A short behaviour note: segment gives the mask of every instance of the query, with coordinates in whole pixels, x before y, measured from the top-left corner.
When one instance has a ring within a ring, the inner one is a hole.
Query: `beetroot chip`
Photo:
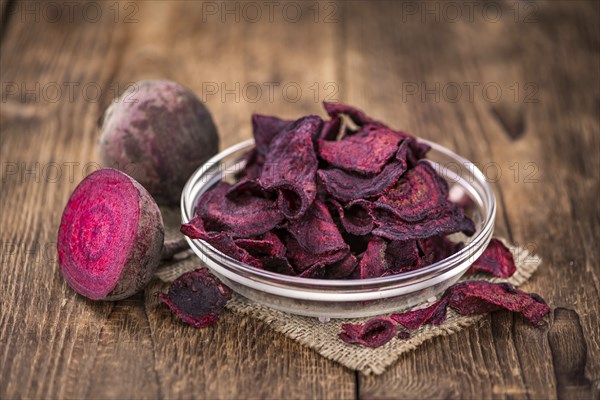
[[[185,235],[193,239],[200,239],[205,241],[219,251],[232,258],[257,268],[262,268],[262,262],[247,251],[236,244],[230,233],[226,232],[221,232],[207,231],[203,220],[201,216],[197,216],[189,222],[182,225],[180,231]]]
[[[326,266],[325,271],[325,279],[337,279],[346,278],[353,274],[358,264],[357,258],[353,254],[348,254],[344,259],[335,263]]]
[[[338,134],[339,134],[342,123],[342,119],[338,116],[334,116],[334,117],[324,123],[323,127],[319,136],[320,139],[333,141],[337,139]]]
[[[377,130],[367,131],[363,130],[341,141],[336,141],[318,140],[318,156],[332,166],[351,172],[356,172],[362,174],[371,176],[380,173],[385,164],[396,154],[400,142],[402,138],[390,130],[384,127],[377,127]]]
[[[267,258],[262,260],[262,269],[272,272],[286,275],[293,276],[297,275],[296,272],[285,257],[273,257]]]
[[[477,272],[483,272],[502,278],[507,278],[511,276],[516,272],[516,268],[513,256],[509,249],[498,239],[491,239],[489,244],[481,256],[473,263],[468,272],[472,273]]]
[[[405,157],[408,162],[410,166],[416,166],[419,160],[425,158],[430,149],[430,146],[424,143],[418,141],[413,137],[409,135],[402,132],[396,132],[407,135],[411,138],[406,140],[408,143],[408,149],[407,153]]]
[[[213,188],[202,195],[198,200],[196,214],[201,216],[207,228],[211,230],[228,231],[235,237],[249,237],[262,234],[272,229],[282,221],[283,216],[272,200],[246,193],[238,192],[234,199],[230,199],[227,195],[232,186],[227,183],[221,182]]]
[[[359,338],[363,325],[359,324],[342,324],[343,332],[339,333],[339,338],[346,343],[351,344],[360,344]]]
[[[265,156],[259,153],[256,148],[254,148],[247,153],[246,153],[244,158],[246,163],[244,168],[238,175],[248,180],[253,180],[259,178],[264,164]]]
[[[386,273],[383,275],[396,274],[413,270],[421,266],[420,261],[419,251],[416,240],[407,240],[405,241],[391,241],[387,246],[385,251],[386,269]]]
[[[323,122],[319,117],[309,116],[300,119],[295,122],[285,131],[275,137],[271,143],[259,181],[265,189],[273,189],[278,191],[278,205],[283,214],[290,219],[297,219],[304,214],[316,196],[316,174],[318,163],[311,138],[320,132]]]
[[[442,299],[427,307],[399,314],[393,314],[389,317],[404,327],[412,330],[417,329],[423,325],[428,324],[438,325],[444,322],[446,318],[446,311],[448,303],[448,299]]]
[[[311,267],[317,264],[321,264],[322,265],[335,263],[345,258],[348,253],[348,249],[345,246],[338,249],[333,249],[320,254],[315,254],[308,251],[303,248],[294,237],[289,237],[286,242],[287,248],[286,256],[297,271],[302,272]]]
[[[420,267],[420,262],[419,251],[415,240],[399,241],[386,242],[383,238],[374,238],[369,243],[367,249],[362,256],[359,269],[359,275],[360,279],[367,279],[396,274],[409,271]]]
[[[270,145],[274,138],[292,125],[295,121],[285,120],[272,116],[253,114],[252,118],[253,134],[256,148],[258,153],[264,155],[268,153]]]
[[[348,246],[343,239],[326,206],[318,200],[315,200],[303,218],[288,225],[287,230],[305,251],[317,255],[342,250],[348,251]]]
[[[430,164],[425,161],[420,161],[414,168],[410,169],[397,181],[395,185],[385,192],[375,203],[375,207],[384,209],[394,214],[399,218],[405,221],[419,221],[436,214],[440,214],[444,209],[449,207],[448,196],[448,186],[445,180],[439,176]]]
[[[342,115],[347,115],[355,124],[359,126],[363,126],[369,124],[375,124],[382,125],[382,124],[373,119],[369,117],[362,111],[357,108],[341,103],[337,103],[323,102],[324,107],[329,116],[333,118]]]
[[[266,256],[271,257],[284,257],[286,250],[285,246],[281,241],[278,236],[271,232],[267,232],[259,238],[243,238],[235,239],[235,244],[240,247],[246,250],[255,257],[262,257]]]
[[[198,215],[191,220],[187,223],[182,225],[180,229],[181,233],[193,239],[200,239],[206,241],[211,239],[220,237],[226,234],[222,232],[211,232],[206,229],[203,219]]]
[[[380,173],[372,177],[366,177],[359,174],[346,172],[339,169],[323,169],[318,171],[319,184],[323,187],[323,191],[337,199],[346,202],[358,199],[364,199],[376,197],[395,184],[400,177],[406,170],[406,165],[398,161],[392,161],[384,167]]]
[[[159,299],[164,303],[184,322],[196,328],[202,328],[217,322],[219,314],[222,310],[232,294],[231,290],[225,286],[205,269],[197,269],[197,270],[186,273],[173,282],[170,287],[167,294],[159,293]]]
[[[334,199],[330,199],[329,202],[337,212],[340,221],[345,231],[351,234],[359,236],[369,234],[374,227],[373,219],[370,213],[371,207],[371,203],[365,200],[359,199],[349,202],[344,206]]]
[[[438,235],[443,235],[458,232],[462,232],[470,236],[475,232],[475,227],[472,221],[465,215],[463,210],[454,205],[445,210],[439,215],[431,216],[421,221],[415,222],[407,222],[399,218],[394,214],[388,211],[379,209],[374,209],[373,213],[375,222],[377,226],[371,233],[391,240],[402,240],[426,238]]]
[[[426,239],[420,239],[417,241],[421,257],[422,266],[426,266],[442,260],[454,254],[463,248],[464,244],[460,242],[454,242],[443,236],[434,236]]]
[[[349,344],[360,344],[366,347],[375,348],[382,346],[389,342],[396,334],[396,324],[392,319],[383,317],[378,317],[368,320],[364,325],[356,324],[343,324],[342,327],[343,331],[339,335],[340,339]]]
[[[306,269],[299,275],[300,277],[316,279],[337,279],[346,278],[352,274],[356,268],[357,264],[357,260],[355,256],[348,254],[341,260],[332,264],[318,263]]]
[[[411,337],[409,332],[405,331],[399,331],[397,337],[402,340],[406,340],[410,338]]]
[[[505,309],[522,315],[533,324],[537,324],[550,310],[542,298],[536,294],[529,294],[516,289],[508,283],[493,283],[485,281],[467,281],[455,285],[446,290],[441,299],[432,305],[424,309],[412,311],[401,314],[394,314],[390,317],[408,329],[416,329],[425,324],[440,324],[446,319],[446,310],[448,306],[454,309],[459,313],[464,315],[481,314]]]
[[[237,196],[244,195],[253,195],[259,197],[267,198],[262,188],[256,179],[249,179],[248,177],[244,177],[230,187],[225,195],[231,200],[236,201]]]
[[[523,315],[530,323],[537,324],[550,310],[544,300],[537,294],[529,294],[514,288],[513,286],[507,283],[493,283],[485,281],[467,281],[453,286],[447,295],[449,300],[449,306],[464,315],[476,314],[504,309]]]
[[[375,238],[368,243],[367,249],[363,254],[359,266],[359,279],[366,279],[380,277],[386,272],[387,268],[386,254],[387,242],[380,238]]]

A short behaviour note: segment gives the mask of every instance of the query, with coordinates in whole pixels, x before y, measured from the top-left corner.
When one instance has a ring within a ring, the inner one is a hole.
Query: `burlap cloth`
[[[276,331],[314,350],[324,357],[335,361],[351,369],[359,371],[366,375],[373,374],[381,374],[404,353],[415,349],[421,344],[437,336],[452,334],[483,319],[486,315],[463,316],[448,308],[448,319],[439,326],[424,326],[412,332],[410,338],[405,340],[394,338],[384,346],[374,349],[344,343],[338,337],[343,322],[362,323],[369,318],[344,320],[336,319],[324,323],[316,318],[298,316],[271,309],[248,300],[235,294],[226,307],[232,312],[261,320]],[[508,282],[517,287],[527,281],[537,269],[542,261],[539,257],[530,253],[524,248],[512,246],[504,241],[513,253],[517,269],[516,273],[509,279],[500,279],[478,274],[469,276],[460,280],[471,280],[482,279],[493,282]],[[155,275],[164,282],[171,282],[183,273],[204,266],[201,260],[194,256],[177,263],[161,267]],[[177,237],[178,223],[173,221],[175,211],[163,210],[168,238]]]

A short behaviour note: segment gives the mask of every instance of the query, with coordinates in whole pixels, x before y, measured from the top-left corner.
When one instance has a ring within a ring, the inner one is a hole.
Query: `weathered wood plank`
[[[254,111],[291,117],[310,112],[321,113],[319,102],[325,98],[348,101],[399,128],[442,143],[482,165],[490,178],[502,171],[496,185],[499,201],[497,233],[533,248],[545,259],[544,268],[527,284],[557,308],[544,327],[532,327],[507,313],[498,313],[460,334],[436,339],[404,357],[382,377],[359,378],[360,397],[372,398],[565,398],[597,396],[600,379],[598,240],[599,105],[598,2],[537,2],[535,20],[524,23],[531,10],[522,8],[515,24],[513,2],[503,2],[504,18],[493,24],[479,12],[472,21],[449,21],[438,3],[350,2],[328,7],[324,2],[316,18],[313,3],[302,4],[304,17],[294,23],[277,9],[270,22],[265,9],[261,21],[251,22],[252,14],[199,11],[191,2],[123,2],[111,9],[112,3],[100,3],[103,17],[92,23],[78,8],[71,19],[65,5],[63,21],[50,21],[55,14],[12,18],[2,34],[0,68],[3,98],[0,110],[0,157],[2,161],[0,283],[0,387],[0,398],[167,397],[346,398],[355,396],[355,374],[270,331],[266,325],[226,313],[217,328],[198,331],[180,324],[152,295],[166,286],[156,281],[144,294],[114,305],[90,303],[73,294],[59,276],[53,248],[62,207],[78,181],[96,167],[96,121],[103,108],[130,83],[145,78],[170,78],[186,84],[205,98],[221,131],[222,148],[250,136],[249,115]],[[496,82],[504,93],[497,103],[484,96],[482,86]],[[462,97],[455,103],[452,83],[461,87]],[[477,83],[474,100],[469,100],[470,82]],[[423,24],[424,7],[434,7]],[[63,89],[57,98],[54,84]]]
[[[578,337],[587,342],[585,372],[576,382],[598,381],[598,317],[598,294],[597,251],[592,244],[599,238],[597,221],[582,216],[597,215],[598,180],[598,58],[593,49],[598,44],[598,32],[593,21],[598,18],[598,5],[579,2],[573,8],[559,1],[537,4],[537,23],[515,22],[512,16],[493,23],[475,15],[473,20],[451,21],[440,11],[427,14],[422,8],[407,14],[406,4],[381,3],[378,8],[352,2],[346,9],[347,54],[346,75],[355,79],[342,100],[374,110],[373,114],[397,127],[446,145],[481,165],[496,188],[499,204],[496,233],[533,249],[544,258],[544,267],[525,288],[539,292],[554,306],[572,308],[580,317],[583,334]],[[552,367],[557,355],[552,349],[553,318],[546,327],[536,328],[506,313],[498,313],[485,320],[482,324],[450,337],[437,339],[405,357],[385,375],[360,379],[361,397],[372,398],[404,397],[451,398],[509,397],[524,398],[567,398],[557,382],[574,382]],[[496,102],[492,91],[486,96],[481,88],[501,88],[502,95]],[[591,397],[591,387],[582,385],[577,393]],[[469,99],[469,84],[475,88],[473,100]],[[511,4],[504,3],[504,15],[509,15]],[[587,149],[596,149],[596,154],[586,157]],[[552,56],[557,52],[564,55],[558,60]],[[574,370],[581,375],[584,368]]]
[[[88,302],[75,295],[61,279],[55,260],[54,245],[63,205],[79,180],[98,166],[96,121],[106,105],[132,82],[149,78],[176,79],[198,92],[224,84],[224,89],[241,88],[221,100],[221,92],[205,97],[220,128],[223,148],[250,136],[250,115],[252,111],[297,114],[318,110],[318,104],[307,94],[309,83],[334,78],[333,58],[329,51],[333,44],[335,25],[316,25],[306,32],[306,19],[292,25],[283,20],[223,24],[219,18],[203,22],[203,16],[187,2],[160,2],[120,3],[118,22],[112,3],[94,3],[102,6],[103,17],[92,23],[76,12],[73,20],[51,22],[42,15],[37,22],[33,18],[13,20],[2,41],[1,77],[4,96],[0,114],[2,173],[2,250],[0,262],[0,289],[11,300],[0,304],[0,398],[38,398],[143,398],[172,397],[237,398],[292,397],[347,398],[355,396],[355,374],[274,332],[256,321],[227,314],[216,328],[197,331],[178,322],[164,306],[158,306],[153,292],[166,287],[156,282],[145,294],[113,305]],[[296,103],[271,100],[265,92],[257,103],[248,102],[242,87],[256,82],[266,91],[265,83],[288,80],[301,84],[306,94]],[[318,37],[328,38],[315,54],[321,58],[318,68],[304,69],[302,55],[278,59],[283,44],[276,47],[265,45],[271,34],[306,47]],[[69,83],[73,87],[74,99],[65,92],[54,99],[53,84],[64,90]],[[100,93],[90,91],[98,86]]]

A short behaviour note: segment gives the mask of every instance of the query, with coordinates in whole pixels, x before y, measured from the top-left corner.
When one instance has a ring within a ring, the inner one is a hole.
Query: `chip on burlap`
[[[366,375],[381,374],[404,353],[415,349],[421,344],[437,336],[452,334],[484,318],[486,315],[463,316],[449,308],[446,321],[439,326],[427,325],[410,332],[410,338],[405,340],[395,338],[383,346],[374,349],[344,343],[338,337],[342,323],[363,323],[370,318],[336,319],[324,323],[316,318],[298,316],[271,309],[248,300],[235,294],[225,307],[237,314],[247,315],[262,321],[276,331],[314,350],[326,358],[333,360],[351,369],[359,371]],[[514,275],[508,279],[495,278],[482,274],[469,275],[460,280],[486,280],[492,282],[508,282],[517,287],[529,279],[540,265],[541,259],[524,248],[512,246],[501,239],[513,253],[517,269]],[[175,264],[164,266],[155,275],[165,282],[171,282],[183,273],[204,266],[201,260],[194,256]],[[167,228],[167,236],[171,237],[177,234]]]

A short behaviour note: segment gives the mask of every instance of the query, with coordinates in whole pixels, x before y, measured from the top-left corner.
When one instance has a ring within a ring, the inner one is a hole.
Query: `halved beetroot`
[[[68,284],[78,293],[93,300],[119,300],[130,296],[142,289],[151,279],[160,262],[164,235],[163,221],[158,207],[146,189],[129,176],[115,169],[101,169],[89,175],[75,189],[64,210],[59,228],[57,244],[60,270]]]

